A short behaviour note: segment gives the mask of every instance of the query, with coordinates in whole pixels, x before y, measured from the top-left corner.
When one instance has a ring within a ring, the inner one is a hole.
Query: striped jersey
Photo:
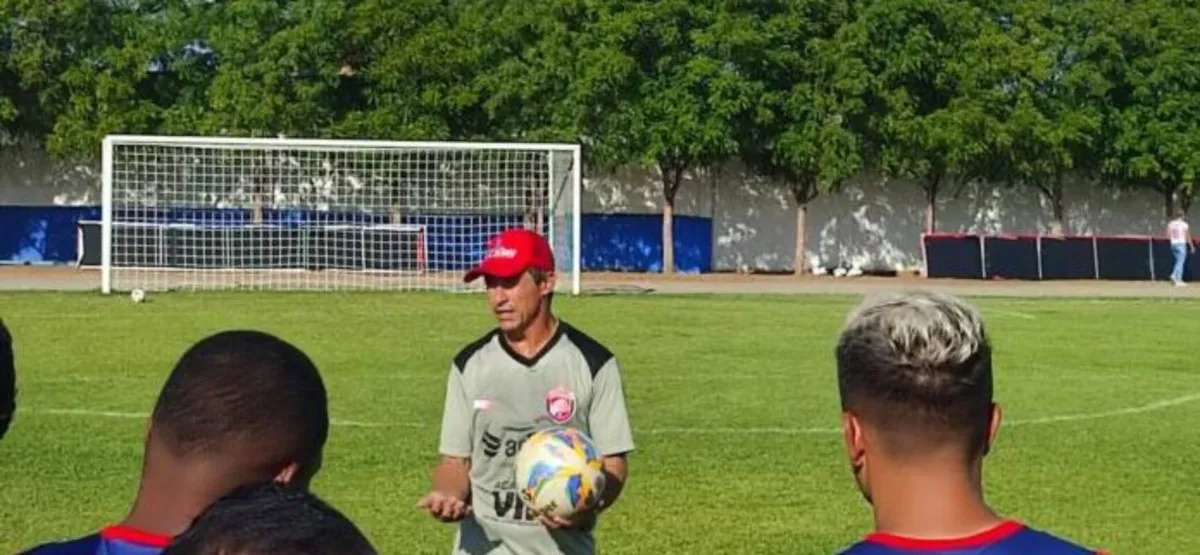
[[[518,494],[515,472],[515,457],[526,438],[539,430],[556,426],[574,427],[591,437],[603,457],[632,452],[634,446],[618,362],[608,348],[561,320],[555,333],[538,354],[527,358],[513,350],[496,329],[462,349],[450,367],[440,434],[440,454],[470,459],[471,514],[459,523],[455,549],[457,554],[589,554],[594,553],[593,522],[572,529],[550,530],[540,524]]]

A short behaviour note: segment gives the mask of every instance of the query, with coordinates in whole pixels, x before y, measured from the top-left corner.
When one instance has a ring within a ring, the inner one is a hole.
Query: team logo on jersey
[[[576,409],[576,398],[573,392],[564,388],[558,388],[550,390],[546,397],[546,403],[547,413],[554,422],[561,424],[568,422],[574,417]]]

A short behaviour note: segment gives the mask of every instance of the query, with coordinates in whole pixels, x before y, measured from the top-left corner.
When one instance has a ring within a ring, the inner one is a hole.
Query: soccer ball
[[[575,514],[594,508],[599,501],[605,485],[605,477],[602,471],[602,460],[598,450],[590,438],[575,428],[555,427],[536,432],[525,441],[516,457],[516,480],[519,491],[526,504],[536,513],[568,518]]]
[[[135,303],[139,303],[143,302],[145,298],[145,294],[143,290],[139,289],[135,289],[131,291],[130,296],[131,300]]]

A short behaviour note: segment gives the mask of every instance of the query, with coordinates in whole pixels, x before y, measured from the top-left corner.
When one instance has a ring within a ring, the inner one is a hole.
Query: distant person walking
[[[1195,247],[1190,236],[1189,225],[1184,219],[1184,214],[1182,210],[1177,210],[1173,218],[1167,226],[1167,232],[1174,258],[1174,265],[1171,275],[1171,279],[1176,287],[1186,285],[1183,279],[1184,264],[1189,253],[1195,254]]]

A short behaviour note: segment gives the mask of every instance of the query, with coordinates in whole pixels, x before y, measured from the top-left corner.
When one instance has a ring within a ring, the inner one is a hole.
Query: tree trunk
[[[794,256],[794,274],[799,277],[805,275],[806,265],[806,258],[805,254],[806,246],[806,225],[807,203],[798,203],[796,210],[796,244]]]
[[[1186,214],[1189,211],[1191,203],[1193,197],[1191,187],[1174,183],[1168,183],[1159,189],[1164,195],[1164,200],[1165,218],[1169,220],[1174,218],[1176,210],[1180,210]]]
[[[925,233],[932,233],[936,231],[936,203],[940,186],[940,176],[935,175],[925,186],[924,190],[926,194],[925,202],[924,229]]]
[[[1052,185],[1050,198],[1052,211],[1051,235],[1057,237],[1063,236],[1067,230],[1065,223],[1065,209],[1063,185],[1060,179],[1056,179]]]
[[[791,192],[796,203],[796,243],[794,255],[794,275],[799,276],[804,275],[806,269],[806,227],[807,205],[818,196],[818,192],[816,178],[799,178],[791,183]]]
[[[676,195],[681,184],[684,167],[683,163],[676,160],[664,164],[660,163],[660,170],[662,174],[663,186],[663,226],[662,233],[663,249],[662,272],[666,275],[672,275],[675,271],[675,263],[673,233],[673,218],[675,210]]]
[[[673,226],[674,206],[675,202],[674,195],[665,195],[662,214],[662,231],[663,251],[662,272],[666,275],[673,275],[674,269]]]

